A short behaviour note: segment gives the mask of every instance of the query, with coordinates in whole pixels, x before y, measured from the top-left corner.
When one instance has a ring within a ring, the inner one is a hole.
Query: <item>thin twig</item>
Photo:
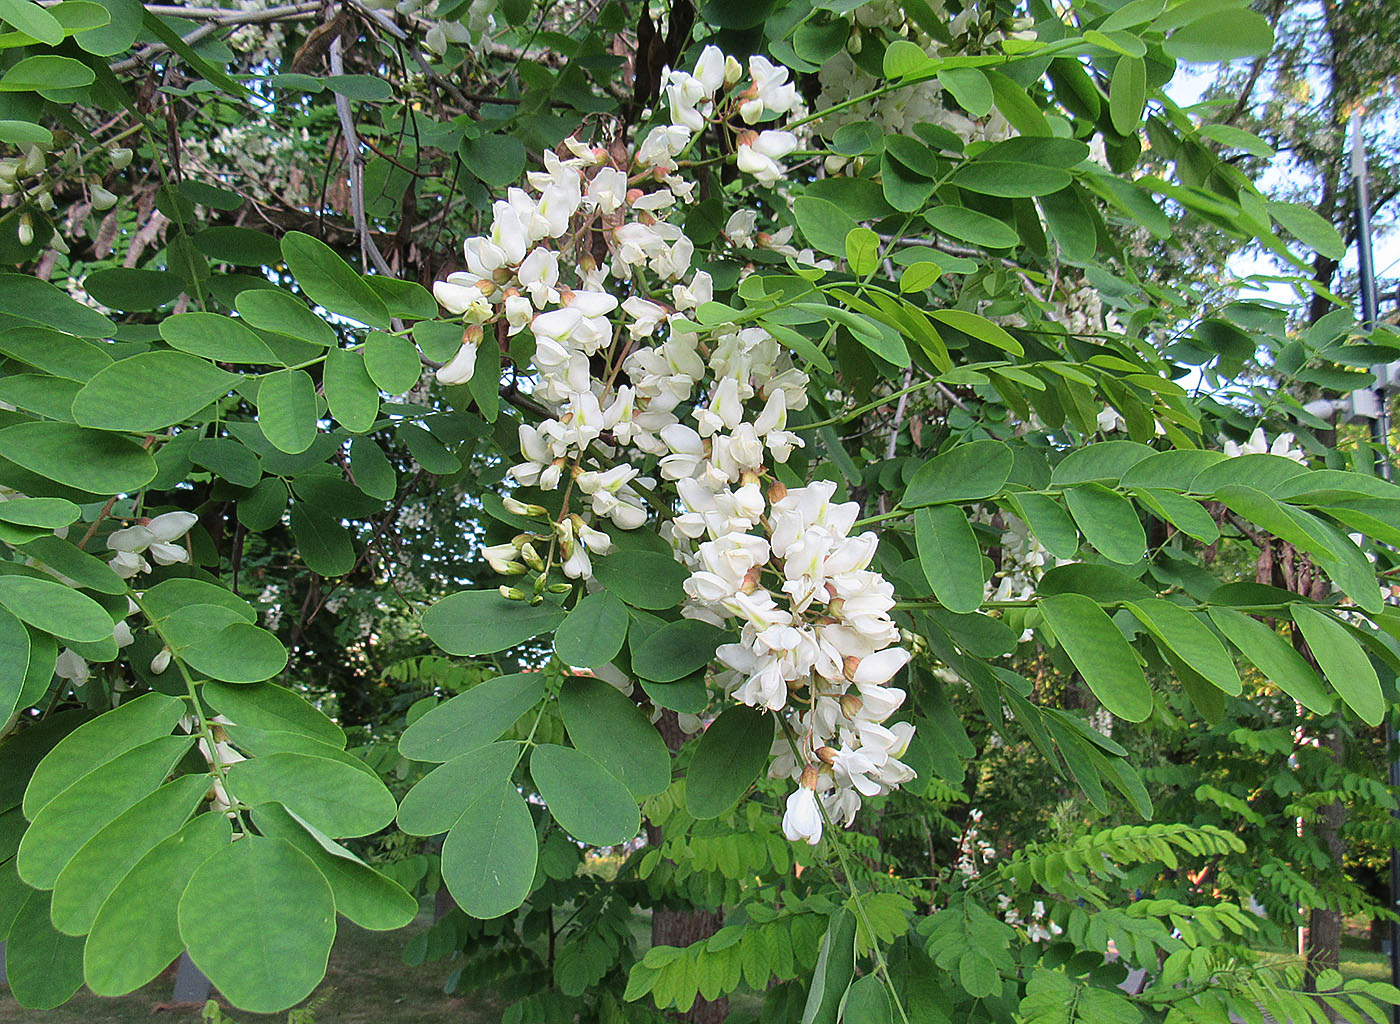
[[[266,23],[272,21],[298,20],[314,15],[320,6],[320,2],[307,2],[260,11],[248,12],[230,10],[224,13],[228,16],[210,21],[181,38],[186,45],[193,45],[224,28],[241,25]],[[133,70],[148,60],[169,50],[169,46],[163,43],[154,43],[145,47],[135,55],[111,65],[110,69],[115,75]],[[187,10],[183,16],[189,17]]]
[[[390,277],[396,276],[379,249],[369,229],[364,206],[363,159],[360,149],[360,142],[353,120],[348,97],[337,92],[335,104],[345,142],[350,168],[349,174],[353,220],[360,240],[362,263],[371,263],[381,273]],[[331,73],[338,76],[344,74],[341,39],[338,35],[331,43],[329,52]]]

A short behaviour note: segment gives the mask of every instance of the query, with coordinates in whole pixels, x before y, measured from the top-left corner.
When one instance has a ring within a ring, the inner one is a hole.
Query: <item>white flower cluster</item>
[[[1011,897],[1004,893],[998,895],[998,904],[1003,913],[1004,922],[1014,928],[1025,926],[1028,940],[1035,943],[1046,942],[1063,933],[1063,928],[1052,919],[1047,919],[1047,912],[1043,901],[1038,900],[1034,902],[1029,922],[1024,920],[1014,905]]]
[[[745,69],[711,45],[692,72],[667,70],[661,94],[669,122],[649,129],[631,159],[571,139],[493,207],[491,231],[464,243],[466,269],[434,285],[439,303],[465,320],[463,347],[437,374],[445,384],[462,384],[474,374],[477,346],[528,330],[535,340],[533,399],[548,406],[550,417],[518,428],[523,461],[509,471],[516,483],[564,492],[563,509],[547,533],[523,535],[483,552],[496,571],[517,577],[536,571],[536,594],[543,590],[556,549],[568,578],[592,578],[591,558],[609,553],[611,540],[589,520],[631,530],[681,504],[683,512],[659,528],[690,570],[685,615],[739,627],[740,642],[720,648],[721,680],[739,702],[775,711],[796,738],[797,758],[783,740],[772,774],[799,780],[783,825],[790,838],[819,842],[824,817],[849,825],[864,798],[884,793],[914,775],[900,760],[912,736],[912,725],[883,725],[904,700],[904,692],[887,684],[909,659],[890,615],[893,587],[869,566],[876,548],[874,533],[851,535],[859,506],[833,503],[834,484],[822,482],[789,491],[760,484],[804,442],[788,425],[788,413],[806,408],[808,379],[773,336],[759,326],[699,325],[688,315],[713,299],[711,275],[690,269],[695,245],[668,215],[694,198],[682,158],[696,136],[715,123],[735,132],[737,167],[763,186],[777,183],[799,142],[791,131],[747,126],[798,110],[798,96],[786,70],[755,55]],[[726,224],[725,239],[737,250],[759,245],[816,266],[814,255],[789,246],[790,231],[758,233],[756,211],[740,210]],[[545,510],[507,497],[507,510],[539,518]],[[568,508],[577,491],[588,508]],[[502,587],[507,597],[526,598],[524,591]],[[593,258],[600,238],[607,258]]]
[[[974,808],[969,813],[969,823],[959,838],[958,847],[958,857],[953,868],[963,877],[965,883],[980,876],[982,864],[988,863],[996,857],[995,848],[980,837],[980,825],[983,815],[982,810]]]
[[[910,723],[883,724],[903,703],[906,692],[888,684],[911,657],[898,643],[900,633],[888,614],[895,603],[892,585],[869,566],[878,542],[872,532],[850,536],[860,507],[855,503],[832,503],[835,484],[825,480],[790,490],[774,483],[765,502],[755,477],[745,474],[737,490],[709,487],[701,475],[681,481],[678,489],[688,511],[672,524],[677,542],[703,538],[692,554],[681,550],[692,567],[685,615],[722,624],[738,619],[740,641],[719,647],[717,656],[726,669],[719,679],[739,702],[778,713],[784,730],[775,742],[770,777],[790,777],[800,785],[790,797],[782,828],[789,839],[820,842],[823,818],[818,801],[833,824],[850,825],[864,798],[885,794],[915,775],[901,760],[914,732]]]
[[[1307,454],[1294,443],[1296,437],[1290,432],[1282,433],[1270,444],[1262,427],[1256,427],[1248,440],[1242,444],[1224,438],[1222,446],[1226,456],[1232,458],[1253,454],[1270,454],[1286,458],[1305,466],[1307,465]]]
[[[922,31],[897,0],[874,0],[853,11],[855,26],[845,49],[825,61],[817,74],[821,89],[817,107],[838,106],[857,96],[878,90],[884,81],[862,68],[852,56],[861,50],[866,29],[879,33],[892,26],[933,57],[952,57],[992,47],[1002,38],[997,32],[979,34],[974,20],[978,6],[970,3],[961,14],[950,17],[939,0],[929,3],[934,16],[947,25],[951,41],[946,44]],[[912,135],[917,124],[933,124],[950,130],[965,141],[1001,141],[1013,134],[1011,126],[996,108],[978,122],[946,103],[943,85],[934,77],[926,81],[886,93],[822,117],[820,132],[828,137],[845,124],[872,120],[887,133]],[[828,158],[828,169],[835,174],[847,162],[843,157]]]

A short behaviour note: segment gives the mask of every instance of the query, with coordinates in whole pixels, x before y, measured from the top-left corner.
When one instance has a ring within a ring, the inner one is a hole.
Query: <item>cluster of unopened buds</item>
[[[755,55],[746,69],[711,45],[692,72],[666,71],[661,91],[669,123],[652,126],[632,155],[568,139],[561,151],[545,153],[545,167],[493,205],[491,231],[464,243],[466,269],[434,285],[439,303],[465,321],[462,350],[437,373],[442,384],[464,384],[475,371],[477,348],[528,330],[535,342],[531,395],[550,415],[518,428],[523,461],[509,471],[515,483],[563,493],[562,510],[548,526],[484,550],[494,570],[534,584],[501,586],[506,598],[541,602],[555,563],[569,579],[591,580],[593,557],[605,557],[613,546],[597,521],[630,531],[659,516],[661,534],[690,571],[684,615],[738,628],[738,642],[720,647],[718,682],[740,702],[772,711],[782,726],[771,774],[798,782],[782,826],[790,839],[817,843],[825,820],[849,826],[862,802],[914,777],[901,760],[914,731],[908,723],[885,725],[906,694],[889,683],[910,658],[891,616],[893,587],[869,566],[877,547],[874,533],[853,533],[859,505],[832,502],[836,485],[824,481],[787,491],[772,475],[804,442],[787,417],[807,407],[807,376],[763,327],[693,322],[689,315],[714,297],[710,274],[691,270],[695,244],[668,216],[695,198],[682,158],[696,137],[714,125],[733,134],[737,168],[764,186],[778,182],[797,135],[781,128],[749,128],[799,109],[787,70]],[[818,261],[788,244],[791,230],[760,232],[755,208],[731,215],[722,234],[735,251],[761,246],[813,267]],[[548,522],[544,508],[506,498],[507,510]]]
[[[527,600],[532,604],[541,603],[544,593],[567,593],[573,588],[569,583],[549,583],[549,574],[557,551],[562,569],[567,577],[589,579],[593,576],[590,555],[605,555],[612,552],[615,546],[607,534],[589,525],[578,514],[570,514],[550,523],[545,532],[519,534],[509,542],[485,547],[481,552],[494,572],[509,577],[522,577],[534,573],[534,579],[528,589],[504,584],[499,588],[502,595],[510,600]],[[511,514],[546,520],[549,514],[542,506],[524,503],[508,495],[502,502]],[[540,555],[540,547],[544,547],[547,555]]]

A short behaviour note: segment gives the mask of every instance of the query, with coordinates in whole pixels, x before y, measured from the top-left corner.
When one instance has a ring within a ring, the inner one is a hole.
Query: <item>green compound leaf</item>
[[[139,490],[157,475],[157,463],[141,445],[120,436],[71,424],[44,421],[17,423],[0,430],[0,457],[51,480],[93,494],[117,494]]]
[[[939,505],[919,509],[914,516],[916,547],[921,568],[935,595],[944,606],[953,612],[971,612],[979,608],[984,598],[984,580],[981,549],[964,512],[956,505]]]
[[[29,631],[18,618],[0,609],[0,720],[8,721],[11,714],[15,711],[24,689],[31,658],[31,640]]]
[[[381,931],[398,929],[410,923],[418,912],[418,901],[396,882],[375,870],[344,847],[316,831],[278,803],[260,805],[253,812],[254,820],[263,835],[286,841],[310,858],[331,885],[337,911],[362,928]]]
[[[324,368],[323,386],[331,414],[350,433],[362,433],[369,430],[378,418],[380,392],[367,371],[363,354],[358,351],[337,348],[328,351]]]
[[[233,683],[257,683],[278,675],[286,666],[289,655],[280,640],[271,633],[247,622],[234,622],[192,645],[177,652],[190,667],[212,679]]]
[[[205,683],[201,690],[202,697],[215,711],[238,725],[267,730],[297,733],[343,749],[347,743],[344,731],[313,704],[292,690],[273,683],[261,683],[254,685],[230,685],[220,682]]]
[[[189,354],[228,363],[251,364],[277,364],[279,360],[265,342],[239,320],[216,314],[201,312],[189,312],[168,317],[162,321],[159,328],[161,336],[171,347]]]
[[[379,295],[325,243],[305,233],[292,231],[284,237],[281,244],[283,256],[305,294],[330,311],[344,315],[377,329],[388,330],[391,325],[388,311]]]
[[[318,431],[318,410],[314,382],[303,369],[283,369],[261,378],[257,394],[258,422],[263,434],[274,447],[289,454],[299,454],[309,449],[316,439]]]
[[[1112,714],[1132,722],[1143,721],[1152,710],[1152,694],[1136,656],[1119,629],[1095,601],[1080,594],[1067,593],[1043,598],[1039,606],[1057,639],[1064,648],[1094,694]]]
[[[701,819],[718,817],[732,808],[744,795],[765,767],[773,741],[773,722],[767,710],[736,705],[725,709],[703,733],[691,761],[686,781],[686,809],[693,817]]]
[[[716,647],[729,636],[724,630],[709,623],[693,619],[684,618],[663,625],[632,650],[632,670],[643,679],[664,683],[675,682],[705,667],[714,658]]]
[[[0,576],[0,604],[22,620],[38,629],[64,639],[81,643],[92,643],[111,639],[114,625],[111,617],[100,604],[78,591],[51,580],[18,575]]]
[[[357,837],[377,832],[393,820],[398,807],[392,796],[377,777],[344,762],[302,753],[289,752],[257,757],[236,763],[226,772],[230,794],[249,804],[279,802],[318,830],[332,837]]]
[[[339,576],[349,572],[354,567],[356,558],[353,540],[349,532],[339,521],[312,505],[299,501],[293,503],[290,517],[291,529],[300,555],[310,569],[322,576]]]
[[[437,706],[412,723],[401,736],[399,748],[403,756],[419,761],[444,762],[494,741],[543,698],[545,693],[545,679],[543,673],[517,673],[489,679]]]
[[[398,823],[401,830],[411,835],[436,836],[451,829],[475,795],[499,784],[508,782],[520,755],[520,744],[515,742],[498,742],[482,746],[440,765],[418,782],[405,796],[398,811]]]
[[[837,1024],[840,1009],[851,986],[854,975],[857,922],[855,915],[848,908],[840,907],[832,915],[821,944],[810,990],[800,1024]]]
[[[1095,549],[1114,562],[1130,565],[1138,563],[1145,557],[1147,544],[1145,531],[1131,502],[1113,490],[1098,483],[1087,483],[1068,488],[1063,494],[1076,523],[1086,539]]]
[[[683,585],[690,573],[668,553],[642,550],[623,550],[594,561],[595,579],[629,606],[649,610],[664,610],[679,604],[685,597]]]
[[[958,503],[986,498],[998,493],[1006,483],[1010,475],[1014,459],[1010,448],[1001,442],[993,440],[979,440],[956,446],[931,459],[917,470],[911,479],[900,505],[910,508],[943,503]]]
[[[194,741],[192,737],[167,736],[142,744],[87,773],[48,802],[32,820],[17,853],[17,867],[21,878],[36,888],[52,888],[61,871],[85,843],[126,810],[157,789]]]
[[[610,846],[631,840],[637,833],[642,823],[636,801],[623,783],[587,754],[573,748],[552,744],[543,744],[535,748],[530,759],[531,776],[555,820],[578,841],[595,846]]]
[[[73,783],[94,769],[146,742],[169,735],[187,708],[184,701],[159,693],[147,693],[83,724],[62,738],[35,768],[24,795],[23,806],[25,816],[32,821],[51,800]]]
[[[424,613],[422,623],[424,631],[435,644],[447,653],[460,656],[473,656],[505,650],[556,628],[566,615],[565,610],[547,600],[538,605],[506,599],[496,590],[483,591],[463,591],[440,600]]]
[[[1359,643],[1342,624],[1324,612],[1305,604],[1295,603],[1290,606],[1294,622],[1301,632],[1328,683],[1335,689],[1345,703],[1368,725],[1376,726],[1384,716],[1385,704],[1375,668]]]
[[[1242,690],[1242,683],[1233,661],[1221,643],[1203,621],[1184,608],[1165,600],[1128,602],[1127,607],[1173,653],[1192,669],[1218,688],[1231,696],[1238,696]]]
[[[528,894],[535,876],[539,852],[534,823],[525,800],[512,785],[502,782],[485,786],[474,794],[446,838],[442,850],[441,873],[445,884],[460,908],[470,916],[482,919],[495,918],[519,908]]]
[[[378,332],[371,332],[366,339],[364,350],[365,365],[370,377],[381,390],[390,395],[400,395],[416,385],[424,369],[416,347],[406,338]]]
[[[31,890],[18,911],[10,928],[6,951],[7,983],[16,1002],[29,1009],[51,1009],[64,1003],[81,987],[83,979],[83,943],[81,939],[61,934],[54,928],[50,918],[50,898],[47,892]]]
[[[94,993],[104,996],[121,996],[148,984],[185,948],[179,933],[177,915],[179,896],[198,867],[231,842],[231,824],[225,815],[208,812],[195,818],[172,836],[156,845],[117,883],[101,907],[89,933],[84,956],[85,982]]]
[[[583,668],[593,668],[609,663],[619,652],[626,637],[629,621],[626,606],[609,591],[602,590],[584,597],[560,624],[555,633],[554,641],[555,651],[566,664]]]
[[[1274,684],[1315,714],[1327,714],[1335,702],[1312,668],[1291,645],[1265,624],[1239,611],[1222,607],[1213,607],[1208,610],[1211,619],[1231,643]]]
[[[59,874],[54,884],[51,918],[60,931],[72,935],[84,935],[90,930],[104,901],[129,870],[156,845],[179,830],[204,798],[210,787],[210,778],[201,773],[181,777],[163,786],[125,811],[84,844]]]
[[[596,760],[610,773],[622,781],[636,799],[644,799],[664,791],[671,782],[671,755],[661,735],[637,705],[620,691],[601,679],[581,676],[568,679],[559,693],[560,712],[573,745]]]
[[[335,903],[330,885],[310,858],[282,839],[246,836],[211,855],[192,875],[178,906],[179,930],[193,961],[234,1005],[252,1012],[271,1013],[283,1011],[307,996],[323,979],[336,932]]]

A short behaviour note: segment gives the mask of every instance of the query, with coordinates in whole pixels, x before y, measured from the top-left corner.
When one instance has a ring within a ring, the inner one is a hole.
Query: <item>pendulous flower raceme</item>
[[[686,153],[702,132],[728,133],[736,167],[763,187],[779,184],[801,140],[774,120],[801,110],[786,68],[752,56],[746,68],[710,45],[691,72],[669,70],[663,75],[661,115],[630,154],[619,144],[603,150],[573,137],[492,208],[491,230],[464,243],[465,268],[433,286],[439,304],[464,320],[463,349],[436,374],[448,386],[471,380],[480,344],[501,344],[525,330],[534,339],[532,399],[550,414],[518,428],[522,459],[509,473],[519,485],[563,492],[560,514],[507,497],[507,510],[541,520],[541,529],[484,551],[495,571],[514,578],[535,574],[534,587],[502,586],[507,598],[540,601],[544,590],[568,591],[571,585],[547,582],[556,563],[568,579],[592,581],[593,561],[614,549],[601,520],[628,531],[659,518],[659,531],[689,570],[683,615],[738,629],[739,640],[719,648],[717,681],[739,702],[773,712],[781,724],[770,776],[797,781],[782,824],[789,839],[818,843],[824,820],[849,826],[864,798],[882,794],[914,777],[901,759],[914,732],[909,723],[886,724],[906,695],[889,683],[910,659],[892,619],[893,587],[870,566],[877,544],[873,532],[854,533],[858,504],[832,502],[836,485],[823,481],[787,490],[773,475],[804,442],[788,425],[788,414],[806,409],[808,377],[767,329],[694,316],[713,296],[713,280],[704,270],[691,270],[696,245],[671,217],[698,198]],[[792,230],[760,233],[754,208],[732,215],[721,237],[736,252],[760,246],[822,271],[833,266],[787,244]]]

